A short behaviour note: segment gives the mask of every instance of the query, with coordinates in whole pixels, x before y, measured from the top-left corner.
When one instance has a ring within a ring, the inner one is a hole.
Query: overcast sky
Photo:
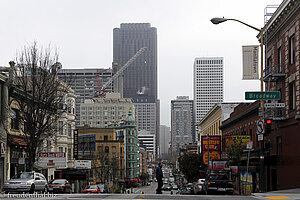
[[[158,40],[158,94],[161,101],[161,124],[170,125],[170,101],[178,96],[186,95],[193,99],[193,62],[196,57],[219,56],[224,57],[224,101],[244,101],[244,92],[261,90],[259,80],[246,81],[242,79],[242,45],[258,44],[256,37],[258,32],[236,22],[229,21],[218,25],[213,25],[209,20],[214,17],[222,17],[239,19],[260,29],[264,23],[264,10],[267,5],[279,5],[283,0],[41,0],[0,0],[0,66],[8,66],[8,62],[14,59],[17,51],[25,45],[31,44],[35,39],[41,47],[50,45],[59,50],[60,61],[64,68],[110,68],[112,61],[113,28],[119,27],[121,23],[148,23],[157,28]]]

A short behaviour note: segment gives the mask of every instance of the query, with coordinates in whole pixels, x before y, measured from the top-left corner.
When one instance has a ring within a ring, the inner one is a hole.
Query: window
[[[67,157],[68,160],[71,160],[71,148],[68,148]]]
[[[295,81],[294,81],[290,83],[289,86],[289,108],[290,110],[294,110],[296,108],[295,93]]]
[[[109,147],[107,146],[105,146],[105,153],[109,153]]]
[[[59,147],[59,152],[63,152],[63,147]]]
[[[71,129],[71,124],[68,124],[68,136],[71,136],[72,128]]]
[[[278,61],[277,59],[278,68],[279,72],[282,72],[282,68],[281,64],[282,62],[281,51],[281,47],[279,47],[277,51]]]
[[[11,129],[19,130],[19,111],[15,109],[12,109],[11,112],[11,117],[10,115],[11,119]]]
[[[294,64],[295,62],[295,35],[292,35],[289,39],[289,62],[290,64]]]
[[[267,60],[267,67],[271,67],[272,65],[272,57],[268,57]]]
[[[58,129],[59,127],[59,135],[63,135],[63,122],[61,121],[60,120],[58,125],[59,125]]]
[[[279,159],[280,159],[282,152],[282,141],[281,136],[280,136],[276,138],[277,151],[277,155]]]
[[[104,136],[104,141],[108,141],[108,136]]]

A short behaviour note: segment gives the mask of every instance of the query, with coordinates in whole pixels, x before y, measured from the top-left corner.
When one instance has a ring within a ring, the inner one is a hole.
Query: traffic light
[[[265,130],[265,134],[268,135],[271,133],[272,120],[268,119],[267,121],[266,119]]]

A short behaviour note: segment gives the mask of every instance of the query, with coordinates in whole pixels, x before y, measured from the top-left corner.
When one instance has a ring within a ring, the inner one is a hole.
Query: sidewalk
[[[298,189],[292,189],[284,190],[274,191],[263,193],[253,193],[252,195],[259,198],[260,199],[284,199],[299,200],[300,198],[300,188],[296,188]]]

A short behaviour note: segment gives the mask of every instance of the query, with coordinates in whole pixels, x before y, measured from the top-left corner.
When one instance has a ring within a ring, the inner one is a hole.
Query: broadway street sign
[[[248,100],[280,100],[280,92],[278,91],[273,91],[271,92],[245,92],[245,99]]]

